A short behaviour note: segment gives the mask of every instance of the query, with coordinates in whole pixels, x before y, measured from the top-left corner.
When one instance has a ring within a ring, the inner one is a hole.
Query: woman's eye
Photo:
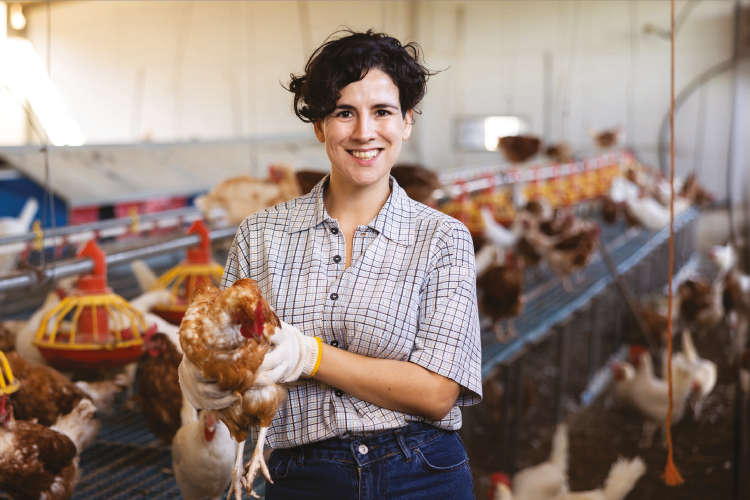
[[[352,116],[351,111],[345,110],[343,110],[337,114],[337,117],[346,118],[348,118]]]
[[[376,111],[376,116],[378,116],[382,117],[391,115],[391,112],[387,110],[383,109],[380,109]]]

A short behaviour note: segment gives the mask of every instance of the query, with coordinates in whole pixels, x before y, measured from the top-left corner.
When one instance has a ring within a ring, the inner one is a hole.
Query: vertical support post
[[[567,381],[567,367],[568,353],[567,353],[570,322],[568,321],[559,328],[558,339],[558,376],[556,392],[556,423],[560,423],[564,418],[563,400],[564,396],[565,385]]]

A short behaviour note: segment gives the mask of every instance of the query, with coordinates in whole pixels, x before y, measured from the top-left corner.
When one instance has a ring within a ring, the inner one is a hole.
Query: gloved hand
[[[180,385],[183,393],[191,404],[195,409],[218,410],[229,407],[240,399],[239,395],[229,391],[221,391],[216,383],[206,379],[196,365],[195,365],[184,355],[178,370]]]
[[[282,321],[282,327],[277,329],[270,339],[272,347],[266,354],[264,360],[259,369],[259,373],[264,373],[273,383],[286,383],[293,382],[301,378],[308,378],[314,375],[319,365],[322,352],[322,341],[316,337],[305,336],[295,327]]]

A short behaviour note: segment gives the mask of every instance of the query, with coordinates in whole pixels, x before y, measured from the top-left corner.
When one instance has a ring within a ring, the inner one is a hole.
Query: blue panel
[[[30,180],[22,178],[12,180],[0,181],[0,217],[5,216],[10,216],[14,217],[19,215],[22,208],[28,198],[33,197],[37,199],[40,208],[35,219],[47,220],[43,227],[52,227],[51,212],[50,207],[47,208],[46,218],[42,218],[42,212],[44,192],[37,184]],[[56,226],[62,226],[67,224],[67,211],[66,204],[59,198],[55,196],[54,200],[55,222]]]

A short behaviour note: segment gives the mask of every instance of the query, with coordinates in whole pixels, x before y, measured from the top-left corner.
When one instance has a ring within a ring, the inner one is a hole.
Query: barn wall
[[[656,163],[658,129],[669,106],[669,41],[643,32],[646,24],[669,27],[669,2],[581,1],[485,2],[64,2],[52,4],[52,77],[90,144],[141,141],[204,141],[239,137],[305,133],[310,129],[292,114],[289,94],[280,87],[291,72],[301,70],[306,55],[339,26],[383,29],[402,39],[416,40],[423,45],[429,66],[446,70],[433,78],[413,136],[404,157],[440,169],[494,160],[497,153],[464,153],[454,148],[453,125],[455,116],[517,112],[529,118],[534,133],[544,133],[544,56],[549,57],[552,106],[548,121],[552,140],[565,140],[581,150],[591,149],[588,129],[624,125],[628,141],[648,162]],[[731,77],[726,72],[689,98],[676,117],[678,171],[699,168],[703,180],[717,193],[723,193],[727,150]],[[677,92],[701,73],[730,57],[732,37],[732,1],[699,2],[677,36]],[[27,8],[27,33],[42,59],[46,60],[46,14],[44,5]],[[679,12],[688,2],[677,2]]]

